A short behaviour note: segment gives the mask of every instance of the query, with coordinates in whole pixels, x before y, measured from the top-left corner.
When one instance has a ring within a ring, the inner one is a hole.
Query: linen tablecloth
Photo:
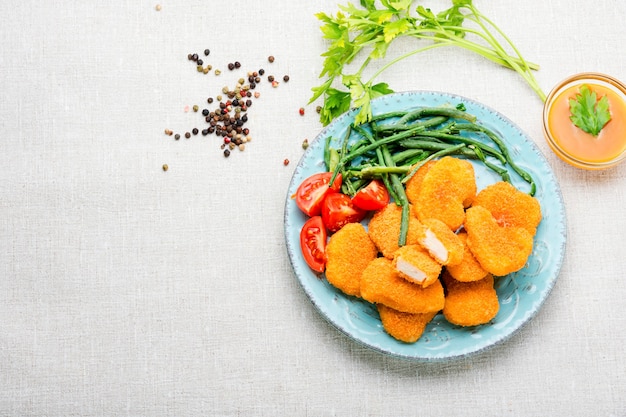
[[[626,165],[599,172],[581,171],[560,161],[544,142],[541,122],[542,102],[518,75],[469,52],[451,46],[418,54],[380,75],[395,90],[434,90],[463,95],[498,110],[526,132],[546,157],[560,183],[567,214],[567,251],[558,281],[537,317],[509,340],[480,355],[447,363],[414,363],[374,352],[340,333],[322,317],[306,297],[292,271],[285,246],[283,212],[289,180],[302,153],[303,139],[313,140],[322,128],[313,104],[307,105],[322,68],[322,54],[327,48],[316,12],[337,13],[338,1],[177,1],[45,2],[6,0],[0,3],[0,127],[0,416],[539,416],[626,416],[626,328],[624,270]],[[528,60],[541,64],[536,77],[546,92],[567,75],[596,70],[626,80],[623,19],[626,3],[615,1],[530,0],[516,3],[475,0],[475,5],[503,29]],[[250,141],[226,158],[216,135],[183,135],[200,125],[206,102],[247,72],[266,70],[249,111]],[[205,75],[187,55],[196,53],[214,68]],[[389,54],[408,52],[413,44],[399,42]],[[435,11],[450,6],[446,1],[423,1]],[[274,89],[266,79],[271,73],[279,83]],[[179,140],[164,133],[165,128],[182,135]],[[241,63],[241,68],[230,71],[227,63]]]

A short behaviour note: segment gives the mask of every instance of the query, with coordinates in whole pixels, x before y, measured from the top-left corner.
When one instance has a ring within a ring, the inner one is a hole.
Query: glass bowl
[[[590,170],[598,170],[610,168],[626,159],[626,85],[617,79],[608,75],[590,72],[586,72],[573,75],[565,79],[556,85],[547,96],[543,110],[543,129],[545,137],[550,147],[555,154],[564,161],[578,168]],[[570,120],[569,100],[575,97],[582,85],[587,85],[591,90],[597,93],[597,97],[608,96],[611,119],[596,137],[584,132],[573,124]]]

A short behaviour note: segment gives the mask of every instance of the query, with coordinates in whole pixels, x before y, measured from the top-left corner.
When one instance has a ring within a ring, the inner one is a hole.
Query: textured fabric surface
[[[626,164],[605,172],[586,172],[566,166],[552,154],[542,138],[541,101],[516,74],[460,49],[443,48],[418,55],[382,74],[393,90],[426,89],[462,94],[497,109],[525,130],[548,158],[562,189],[568,220],[567,254],[557,284],[539,314],[509,341],[478,356],[446,364],[418,364],[387,357],[359,345],[334,329],[312,306],[293,275],[284,244],[283,209],[291,174],[302,153],[301,142],[322,130],[312,105],[299,115],[318,81],[324,44],[315,12],[336,13],[336,1],[161,1],[122,1],[98,2],[3,0],[0,4],[0,314],[0,416],[428,416],[626,416],[626,313],[623,252],[626,242]],[[580,71],[600,71],[626,80],[623,21],[626,2],[610,1],[529,0],[522,3],[475,1],[476,5],[503,28],[527,58],[542,65],[536,76],[546,92],[562,78]],[[198,124],[199,115],[188,109],[217,94],[246,70],[264,68],[282,82],[275,90],[265,81],[257,87],[261,95],[250,109],[251,143],[224,159],[215,136],[174,139],[163,134],[165,127],[183,133]],[[220,76],[198,73],[186,54],[211,49],[207,62],[223,69]],[[241,61],[240,73],[226,70],[227,62]],[[400,43],[390,54],[411,50],[410,43]],[[448,2],[423,2],[439,10]]]

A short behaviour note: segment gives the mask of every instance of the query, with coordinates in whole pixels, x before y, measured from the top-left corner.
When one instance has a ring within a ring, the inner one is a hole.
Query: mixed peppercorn
[[[229,157],[234,148],[243,151],[247,143],[252,140],[249,129],[245,126],[249,119],[248,112],[254,101],[260,97],[260,91],[254,91],[261,82],[266,70],[262,69],[247,72],[247,78],[239,78],[234,87],[224,86],[219,94],[214,97],[208,97],[206,101],[208,105],[218,104],[211,109],[207,106],[201,109],[197,104],[192,107],[193,111],[201,113],[204,123],[204,128],[195,127],[183,133],[186,139],[199,134],[203,136],[214,135],[221,138],[220,147],[225,157]],[[187,56],[188,60],[195,64],[198,72],[206,74],[213,70],[213,66],[204,62],[203,58],[197,53],[189,53]],[[227,63],[228,71],[238,71],[243,65],[238,61]],[[176,133],[167,127],[164,131],[167,136],[172,136],[178,141],[181,137],[181,133]],[[266,79],[274,88],[278,87],[278,83],[273,75],[267,75]],[[203,52],[205,59],[210,55],[210,50],[206,48]],[[272,64],[275,60],[274,56],[268,56],[268,62]],[[220,69],[214,69],[214,75],[221,75]],[[282,80],[287,83],[289,76],[285,75]]]

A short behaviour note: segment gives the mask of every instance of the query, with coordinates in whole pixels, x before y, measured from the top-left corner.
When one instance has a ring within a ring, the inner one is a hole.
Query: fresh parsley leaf
[[[371,89],[371,97],[374,98],[384,95],[389,94],[394,92],[388,85],[387,83],[382,82],[371,86],[370,91]]]
[[[411,24],[408,19],[404,18],[390,22],[385,25],[383,30],[384,36],[384,42],[389,43],[397,36],[403,33],[411,28]]]
[[[404,10],[408,9],[411,5],[413,1],[414,0],[382,0],[381,2],[385,7],[398,11]]]
[[[327,91],[330,87],[334,79],[335,78],[329,78],[329,79],[322,84],[322,85],[315,87],[312,88],[313,93],[314,93],[310,100],[309,100],[308,104],[310,104],[318,98]]]
[[[321,55],[324,59],[320,77],[327,79],[323,84],[313,89],[311,102],[323,96],[324,104],[320,113],[320,121],[325,125],[352,105],[360,110],[356,118],[357,124],[371,119],[370,99],[392,91],[386,84],[380,83],[372,86],[373,82],[383,71],[405,58],[434,47],[452,45],[474,52],[500,65],[513,69],[521,74],[535,92],[545,101],[546,96],[537,83],[532,73],[539,68],[537,64],[528,62],[522,58],[504,32],[474,6],[471,0],[448,0],[449,6],[441,12],[435,12],[419,4],[419,0],[349,0],[344,4],[338,4],[339,11],[334,15],[319,13],[315,15],[322,23],[321,29],[323,37],[328,41],[327,50]],[[389,47],[397,38],[411,38],[419,42],[425,40],[433,42],[430,46],[421,46],[377,66],[370,79],[362,79],[364,71],[376,60],[386,58]],[[356,65],[357,71],[352,79],[345,80],[345,69],[355,61],[361,61]],[[331,84],[340,79],[348,91],[331,88]],[[466,21],[473,27],[463,27]]]
[[[573,98],[569,100],[570,114],[570,120],[580,129],[596,137],[606,124],[610,121],[611,117],[608,99],[605,95],[598,100],[596,92],[591,90],[587,85],[582,85],[579,89],[579,93]]]
[[[360,5],[368,10],[374,10],[375,8],[375,0],[360,0]]]
[[[329,124],[334,119],[349,110],[351,100],[350,93],[333,88],[328,88],[324,96],[324,104],[320,113],[320,121],[325,125]]]

